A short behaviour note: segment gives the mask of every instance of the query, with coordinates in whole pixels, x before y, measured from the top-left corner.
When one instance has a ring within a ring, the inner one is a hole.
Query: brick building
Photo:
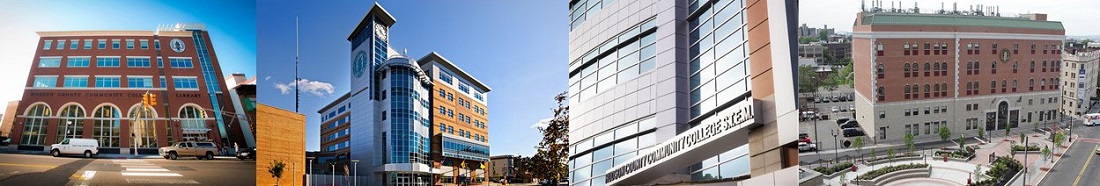
[[[907,133],[919,138],[932,138],[940,127],[947,127],[955,134],[976,135],[979,129],[988,131],[1025,126],[1029,128],[1055,121],[1059,103],[1059,77],[1064,30],[1061,22],[1045,20],[1045,16],[1015,17],[984,16],[979,14],[969,15],[951,13],[939,14],[878,12],[859,12],[855,21],[852,46],[856,95],[856,119],[868,136],[880,141],[901,140]]]
[[[282,161],[285,165],[282,177],[277,181],[282,185],[303,185],[307,166],[305,146],[305,115],[263,104],[256,104],[257,124],[257,141],[262,142],[257,144],[256,171],[255,175],[256,185],[275,185],[276,181],[268,171],[271,167],[274,161]]]
[[[20,150],[46,150],[49,145],[67,138],[92,138],[100,141],[101,153],[127,153],[136,148],[141,153],[156,153],[156,148],[184,140],[213,141],[220,145],[231,147],[232,142],[241,141],[240,129],[226,124],[229,119],[222,109],[231,108],[219,63],[208,33],[202,24],[177,24],[152,31],[49,31],[37,32],[40,37],[28,76],[23,96],[17,107],[12,144],[18,144]],[[140,103],[145,92],[156,95],[156,105],[144,110]]]

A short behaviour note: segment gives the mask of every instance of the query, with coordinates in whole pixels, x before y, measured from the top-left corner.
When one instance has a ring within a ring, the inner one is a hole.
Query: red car
[[[812,143],[812,141],[807,133],[800,133],[799,136],[798,142]]]

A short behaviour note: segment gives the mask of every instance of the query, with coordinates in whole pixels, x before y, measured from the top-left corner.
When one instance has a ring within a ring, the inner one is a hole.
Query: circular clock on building
[[[1006,49],[1004,49],[1001,51],[1000,58],[1002,62],[1003,63],[1007,62],[1010,58],[1011,57],[1011,53]]]
[[[365,71],[368,65],[367,64],[367,58],[365,52],[360,51],[356,56],[353,62],[353,75],[357,78],[361,77]]]
[[[170,48],[175,52],[180,53],[184,51],[185,49],[185,45],[183,41],[177,38],[170,40]]]
[[[379,38],[383,40],[388,40],[388,33],[383,25],[376,23],[375,22],[374,29],[375,33],[377,36]]]

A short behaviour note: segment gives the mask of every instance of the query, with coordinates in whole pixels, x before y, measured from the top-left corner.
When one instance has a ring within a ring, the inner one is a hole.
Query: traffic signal
[[[146,93],[142,95],[142,105],[145,106],[149,106],[150,95],[149,93]]]
[[[149,96],[149,101],[148,105],[152,106],[156,106],[157,103],[156,94],[154,94],[150,93]]]

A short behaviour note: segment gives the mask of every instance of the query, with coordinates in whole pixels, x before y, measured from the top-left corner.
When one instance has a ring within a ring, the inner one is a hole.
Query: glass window
[[[193,68],[193,64],[192,59],[188,58],[170,58],[169,61],[172,68]]]
[[[175,88],[180,89],[198,89],[199,87],[198,88],[197,78],[193,77],[174,77],[173,80]]]
[[[85,39],[83,45],[84,43],[83,49],[92,49],[92,41],[94,40],[90,39]]]
[[[69,57],[67,63],[67,67],[89,67],[90,63],[90,57]]]
[[[35,76],[34,79],[33,87],[56,87],[58,77],[56,76]]]
[[[120,78],[118,77],[95,77],[95,87],[97,87],[104,88],[102,87],[111,88],[116,88],[120,87]]]
[[[137,67],[146,67],[144,68],[150,67],[150,58],[146,57],[127,57],[127,67],[132,67],[130,68]]]
[[[64,87],[88,87],[88,77],[86,76],[82,76],[78,77],[64,77]]]
[[[61,58],[59,57],[40,57],[38,67],[59,67],[61,62]]]
[[[120,58],[118,57],[97,57],[97,67],[119,67],[120,65]]]
[[[66,40],[57,40],[58,44],[57,42],[57,46],[56,48],[57,50],[61,50],[65,49]]]
[[[42,50],[50,50],[52,47],[53,40],[44,40],[44,44]]]
[[[118,49],[120,48],[120,44],[121,40],[119,39],[112,39],[112,48],[114,49]]]
[[[144,39],[143,39],[141,40],[140,41],[140,45],[141,49],[148,49],[149,45],[148,44],[148,40]]]
[[[77,49],[78,49],[79,41],[81,41],[77,39],[73,39],[71,40],[70,41],[70,49],[74,50]]]
[[[154,40],[154,46],[155,50],[160,50],[161,48],[160,40]]]
[[[133,43],[136,42],[132,39],[127,39],[126,42],[126,48],[129,49],[134,49],[135,44]]]
[[[131,88],[153,88],[152,77],[128,77],[128,87]]]
[[[98,49],[106,49],[106,39],[98,39]]]

